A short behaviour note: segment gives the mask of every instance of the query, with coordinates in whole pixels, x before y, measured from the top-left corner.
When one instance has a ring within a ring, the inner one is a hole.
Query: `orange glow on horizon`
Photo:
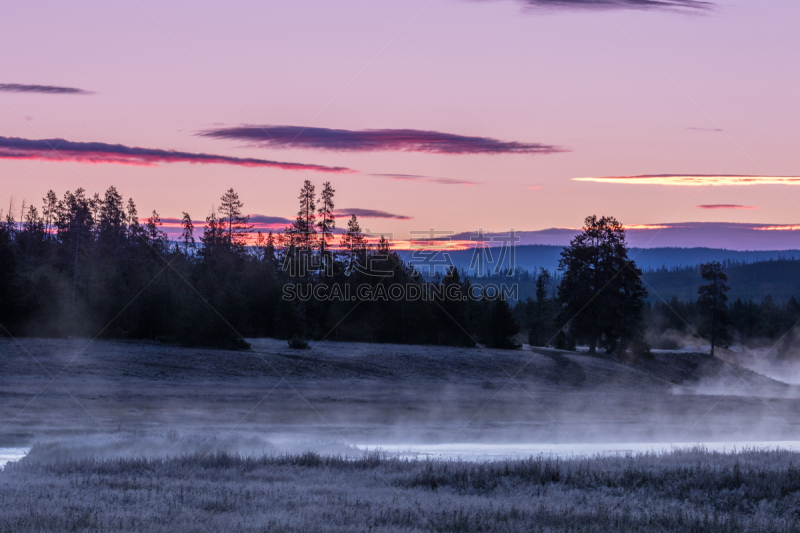
[[[800,224],[795,224],[793,225],[776,225],[761,227],[754,227],[753,229],[761,231],[793,231],[800,230]]]
[[[673,227],[669,225],[657,224],[633,224],[631,225],[623,225],[624,229],[627,230],[652,229],[667,229]]]
[[[387,234],[390,250],[395,251],[434,250],[443,252],[461,250],[467,250],[473,248],[477,242],[462,240],[436,240],[432,241],[428,240],[391,240]],[[340,242],[341,234],[335,234],[330,244],[326,245],[326,249],[335,250],[341,249]],[[247,233],[245,240],[248,246],[256,245],[258,233]],[[364,236],[366,243],[371,246],[377,246],[380,240],[380,236]],[[278,233],[273,233],[277,246],[278,242]],[[267,235],[262,233],[265,240]]]
[[[739,175],[701,175],[648,175],[628,176],[582,177],[571,179],[576,181],[621,184],[644,185],[698,186],[731,186],[784,184],[791,185],[800,185],[800,176],[761,176]]]

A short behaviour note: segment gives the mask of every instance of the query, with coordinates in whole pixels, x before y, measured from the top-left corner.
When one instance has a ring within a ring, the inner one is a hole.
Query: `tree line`
[[[10,208],[0,224],[0,330],[4,335],[58,337],[72,336],[163,340],[201,346],[246,347],[245,337],[267,337],[472,346],[479,342],[492,347],[518,347],[512,337],[519,331],[508,303],[502,298],[416,300],[380,298],[355,302],[313,298],[286,298],[286,286],[297,287],[297,293],[321,284],[355,287],[363,285],[379,290],[391,284],[411,284],[440,295],[455,287],[467,295],[471,284],[455,269],[429,280],[399,258],[385,237],[374,243],[363,233],[356,215],[350,217],[343,232],[336,235],[335,191],[328,181],[317,196],[315,185],[307,180],[300,191],[296,221],[277,232],[255,232],[238,194],[232,189],[225,192],[201,229],[195,228],[189,213],[183,213],[180,236],[171,242],[156,211],[142,221],[132,199],[125,200],[113,185],[102,196],[77,189],[58,198],[53,190],[47,193],[40,208],[24,205],[18,220]]]
[[[740,299],[744,302],[753,301],[759,304],[769,294],[774,301],[783,303],[795,296],[800,296],[800,260],[789,258],[785,259],[771,259],[757,262],[733,261],[721,262],[732,288],[728,297],[732,301]],[[644,280],[654,291],[669,301],[674,296],[686,302],[697,300],[697,287],[703,283],[699,265],[693,266],[644,272]],[[651,293],[650,301],[654,302],[662,299]]]
[[[624,227],[612,217],[587,217],[582,230],[562,252],[558,279],[544,270],[534,277],[536,296],[512,308],[502,295],[474,292],[478,285],[453,266],[444,273],[425,277],[414,265],[403,261],[385,238],[373,239],[363,233],[356,215],[350,216],[342,230],[337,230],[334,187],[327,181],[318,196],[315,185],[307,179],[300,190],[296,220],[278,232],[256,232],[235,190],[226,190],[200,229],[195,227],[190,214],[183,212],[180,236],[170,241],[156,212],[140,220],[134,200],[125,200],[113,185],[102,195],[89,195],[81,188],[58,197],[49,190],[40,207],[24,205],[18,221],[11,208],[0,223],[0,328],[4,335],[58,337],[71,336],[162,340],[200,346],[247,347],[246,337],[473,346],[478,343],[495,348],[519,348],[522,329],[531,345],[572,349],[584,343],[592,354],[600,350],[633,360],[649,356],[648,329],[672,327],[683,330],[660,304],[648,305],[641,270],[629,259]],[[724,304],[724,280],[712,304],[673,302],[680,315],[698,321],[695,330],[713,333],[719,346],[729,341],[732,333],[776,335],[772,319],[754,318],[759,312],[777,313],[766,304]],[[383,298],[308,298],[322,285],[344,287],[344,294],[353,294],[363,285]],[[387,297],[391,285],[414,286],[438,298]],[[713,317],[711,331],[699,317]],[[524,273],[511,272],[509,280],[526,278]]]

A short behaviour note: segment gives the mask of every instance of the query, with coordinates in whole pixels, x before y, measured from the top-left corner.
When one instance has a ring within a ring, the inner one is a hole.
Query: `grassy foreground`
[[[787,532],[800,530],[800,455],[781,451],[745,451],[734,454],[719,454],[697,449],[658,456],[646,454],[633,457],[600,457],[563,460],[540,458],[482,463],[403,460],[372,454],[355,460],[306,453],[302,455],[245,457],[223,454],[141,459],[76,459],[41,463],[30,458],[8,466],[0,475],[0,532],[52,531],[271,531],[299,532],[316,531],[362,532],[458,531],[467,532],[503,531],[684,532]]]

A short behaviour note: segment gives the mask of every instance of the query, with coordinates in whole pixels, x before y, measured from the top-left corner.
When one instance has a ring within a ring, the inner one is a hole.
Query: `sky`
[[[276,228],[295,217],[302,180],[334,185],[340,226],[348,214],[357,213],[364,228],[407,240],[413,231],[490,232],[526,231],[530,236],[551,228],[579,228],[587,214],[610,215],[652,237],[644,244],[657,245],[665,228],[673,230],[669,242],[688,242],[745,249],[800,248],[800,71],[796,67],[800,4],[783,0],[495,0],[202,1],[58,2],[33,0],[5,5],[0,23],[0,103],[0,209],[24,201],[38,205],[49,188],[59,195],[79,187],[102,194],[111,185],[136,201],[141,215],[155,210],[168,221],[187,213],[202,222],[227,188],[234,188],[262,228]]]

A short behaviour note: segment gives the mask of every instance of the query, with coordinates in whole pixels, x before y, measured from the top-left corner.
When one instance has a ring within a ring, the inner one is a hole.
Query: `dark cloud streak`
[[[612,9],[665,10],[679,10],[683,11],[690,10],[698,11],[711,9],[716,6],[713,2],[698,0],[518,0],[527,7],[535,9],[579,9],[608,10]]]
[[[304,170],[321,172],[348,173],[353,172],[348,168],[273,161],[251,158],[241,158],[201,153],[192,153],[158,149],[152,149],[97,142],[74,142],[61,139],[50,139],[34,140],[19,138],[0,137],[0,159],[40,160],[58,162],[66,162],[122,164],[141,166],[155,166],[159,163],[225,164],[248,167],[272,167],[287,170]]]
[[[499,154],[503,153],[532,154],[549,154],[567,151],[554,146],[536,143],[507,142],[485,137],[475,137],[441,132],[409,129],[394,129],[350,130],[289,126],[254,125],[214,129],[201,132],[197,135],[218,139],[226,139],[250,142],[263,147],[276,148],[290,148],[335,151],[367,152],[378,151],[397,151],[451,154]]]
[[[290,224],[294,221],[284,217],[263,215],[259,214],[250,214],[249,219],[250,223],[258,226],[283,225]],[[161,220],[163,224],[181,225],[183,218],[166,217],[162,217]],[[206,225],[206,220],[192,220],[192,223],[196,226]]]
[[[251,223],[265,225],[271,225],[280,224],[284,225],[293,223],[294,221],[290,219],[283,217],[275,216],[271,216],[256,214],[251,214],[249,219]]]
[[[383,211],[373,209],[353,208],[345,208],[341,209],[334,210],[334,215],[338,217],[348,217],[353,215],[364,218],[376,218],[400,220],[411,220],[412,217],[394,214]]]
[[[370,174],[373,176],[405,181],[424,181],[438,184],[451,185],[476,185],[477,182],[447,178],[433,177],[421,175],[398,174],[384,173],[382,174]]]
[[[94,94],[94,92],[77,88],[42,85],[31,85],[11,83],[2,83],[0,86],[0,92],[27,93],[52,94],[72,94],[83,95]]]
[[[706,204],[695,206],[702,209],[742,209],[747,210],[758,209],[758,207],[754,206],[741,205],[737,204]]]

